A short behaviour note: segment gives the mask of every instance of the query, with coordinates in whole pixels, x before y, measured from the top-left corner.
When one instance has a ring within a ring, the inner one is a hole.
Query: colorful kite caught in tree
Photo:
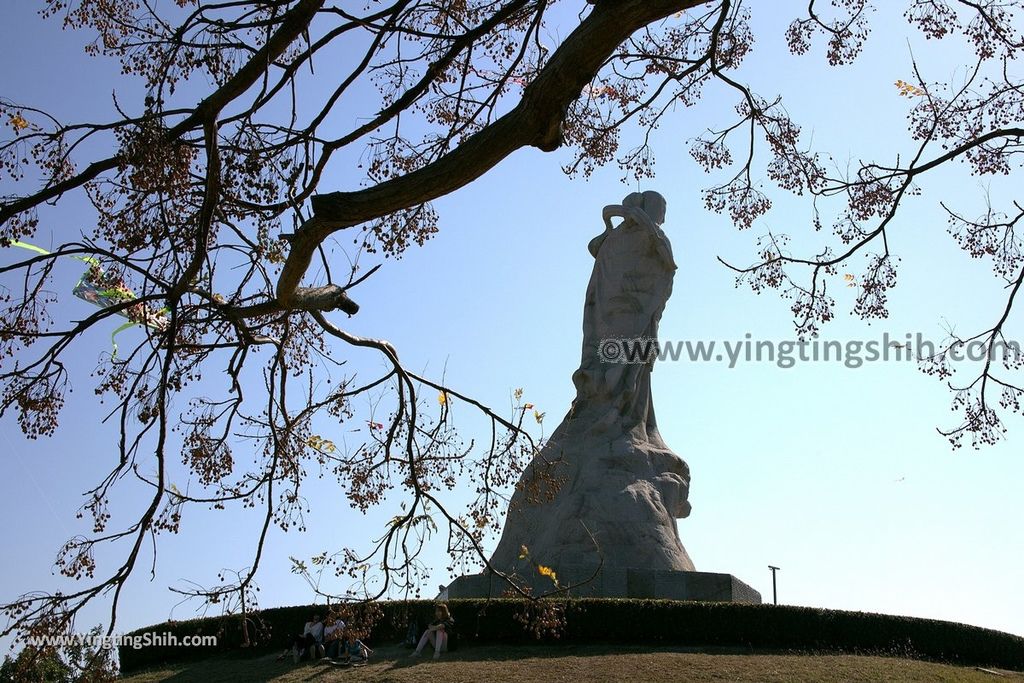
[[[125,283],[121,277],[108,273],[102,268],[99,260],[92,257],[75,255],[70,257],[85,262],[89,266],[72,290],[74,296],[104,309],[119,304],[139,298]],[[136,325],[143,325],[161,331],[165,331],[169,323],[166,308],[158,309],[144,302],[138,302],[121,309],[116,313],[130,321],[114,330],[111,336],[115,358],[117,351],[117,345],[113,338],[124,330]],[[27,249],[47,256],[52,253],[40,247],[20,241],[12,241],[9,245]]]
[[[101,268],[97,261],[91,260],[89,267],[72,290],[74,295],[99,307],[104,308],[136,299],[137,295],[125,285],[120,277],[109,274]],[[162,331],[166,329],[168,322],[166,309],[157,309],[140,301],[117,312],[130,321],[127,326],[136,324],[143,325]]]

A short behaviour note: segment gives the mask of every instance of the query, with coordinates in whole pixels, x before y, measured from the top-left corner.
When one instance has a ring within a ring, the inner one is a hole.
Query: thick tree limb
[[[344,289],[337,285],[328,285],[320,287],[299,288],[294,292],[293,297],[289,306],[289,310],[298,310],[314,312],[324,312],[336,310],[340,310],[351,316],[358,312],[359,306],[355,301],[351,300]],[[232,314],[242,318],[247,318],[273,314],[285,310],[278,301],[273,300],[234,310]]]
[[[519,104],[511,111],[468,139],[448,154],[427,166],[398,178],[356,192],[336,192],[313,197],[314,216],[291,238],[291,250],[277,285],[277,298],[283,307],[290,307],[316,248],[332,233],[445,195],[472,182],[519,148],[533,146],[545,151],[557,149],[562,141],[561,126],[569,106],[592,80],[617,47],[638,29],[680,11],[704,4],[708,0],[625,0],[597,4],[591,13],[563,42],[533,82],[526,89]]]

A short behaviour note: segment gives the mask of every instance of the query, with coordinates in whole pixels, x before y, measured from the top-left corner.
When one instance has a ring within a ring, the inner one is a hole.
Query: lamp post
[[[771,570],[772,574],[773,601],[773,604],[777,605],[776,573],[780,568],[775,566],[769,565],[769,569]]]

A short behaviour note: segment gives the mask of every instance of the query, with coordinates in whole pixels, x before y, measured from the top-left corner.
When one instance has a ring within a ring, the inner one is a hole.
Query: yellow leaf
[[[447,398],[446,393],[442,391],[443,392],[440,392],[438,396],[438,400],[439,404],[443,406],[447,403]]]
[[[537,568],[538,572],[542,575],[550,578],[552,582],[556,585],[558,584],[557,575],[555,571],[549,567],[542,565],[538,565]]]
[[[521,399],[524,391],[522,388],[517,388],[514,392],[514,397],[517,401]]]
[[[318,435],[311,435],[307,440],[307,445],[312,448],[328,454],[335,452],[336,448],[335,444],[331,441],[324,438]]]
[[[926,91],[919,87],[903,80],[899,79],[894,83],[897,88],[900,96],[909,97],[919,97],[927,95]]]
[[[519,557],[519,559],[525,559],[528,557],[529,553],[527,546],[523,545],[521,545]]]
[[[534,416],[537,423],[542,423],[546,413],[542,413],[535,410],[534,411]]]
[[[16,132],[23,130],[29,127],[29,123],[19,112],[10,116],[10,124]]]

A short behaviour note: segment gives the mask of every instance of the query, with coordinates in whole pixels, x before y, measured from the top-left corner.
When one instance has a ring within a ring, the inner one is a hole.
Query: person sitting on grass
[[[324,640],[327,644],[326,649],[327,658],[344,664],[365,662],[369,658],[373,651],[360,640],[351,636],[347,629],[344,621],[337,617],[332,623],[324,629]]]
[[[295,636],[291,650],[293,662],[298,663],[307,653],[310,659],[315,659],[324,655],[324,648],[322,644],[324,627],[320,614],[314,613],[309,621],[305,623],[303,634]],[[288,654],[287,650],[278,658],[279,662]]]
[[[370,656],[374,652],[359,639],[355,638],[347,638],[347,656],[346,661],[355,665],[363,664],[367,663]]]
[[[410,656],[415,657],[420,656],[422,650],[428,642],[434,647],[434,660],[439,659],[442,651],[447,651],[449,638],[454,629],[454,622],[445,603],[438,603],[435,607],[435,620],[427,627],[414,651]]]
[[[344,631],[346,624],[341,618],[336,618],[333,622],[324,628],[324,641],[326,644],[326,656],[332,660],[336,660],[344,658],[347,652],[347,644]]]

